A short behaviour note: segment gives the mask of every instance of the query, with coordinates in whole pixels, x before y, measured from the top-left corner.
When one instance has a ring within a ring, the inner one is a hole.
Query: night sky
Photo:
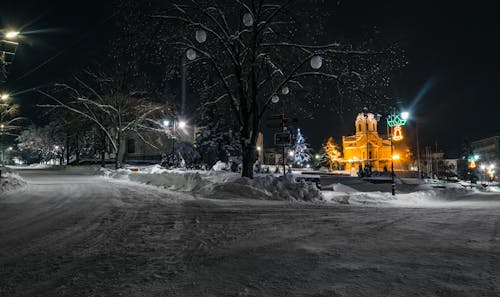
[[[500,134],[500,104],[498,87],[500,59],[499,22],[494,1],[483,3],[468,1],[439,2],[431,1],[342,1],[336,10],[334,23],[353,32],[360,32],[375,27],[391,40],[397,40],[406,51],[409,64],[394,80],[392,96],[406,108],[412,107],[414,122],[418,123],[421,145],[428,145],[448,153],[448,157],[455,157],[464,138],[475,139]],[[111,5],[105,1],[10,1],[9,5],[3,6],[0,12],[0,27],[13,26],[32,33],[26,35],[20,47],[6,88],[13,92],[18,92],[53,82],[66,76],[86,63],[93,57],[100,54],[110,36],[109,24],[113,21]],[[314,120],[302,120],[300,124],[305,135],[315,148],[331,134],[340,141],[341,136],[354,132],[354,114],[345,114],[343,120],[327,111],[320,111]],[[26,116],[33,117],[37,96],[27,91],[16,96],[16,101],[22,105]]]

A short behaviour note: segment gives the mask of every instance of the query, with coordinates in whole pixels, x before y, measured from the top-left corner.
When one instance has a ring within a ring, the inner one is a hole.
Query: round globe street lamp
[[[197,58],[197,54],[195,50],[190,48],[186,52],[186,56],[188,59],[188,60],[192,61],[196,59]]]
[[[10,97],[10,95],[5,93],[0,95],[0,99],[6,101],[4,100],[8,100]]]
[[[198,43],[202,43],[206,42],[207,38],[207,34],[205,30],[197,30],[196,33],[196,39]]]
[[[245,13],[242,20],[243,24],[247,27],[249,27],[253,26],[254,22],[254,19],[251,13]]]
[[[288,95],[290,91],[289,87],[285,86],[286,87],[283,87],[281,92],[282,92],[283,95]]]
[[[322,67],[323,61],[322,57],[318,55],[311,57],[310,63],[311,67],[316,70],[320,69]]]

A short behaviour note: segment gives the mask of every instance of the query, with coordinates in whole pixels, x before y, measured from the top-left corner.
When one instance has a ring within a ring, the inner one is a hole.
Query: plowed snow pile
[[[5,167],[0,167],[1,172],[0,187],[0,194],[8,192],[22,187],[26,185],[26,183],[18,174],[14,173],[12,173],[10,169]]]
[[[424,189],[409,193],[398,193],[394,196],[389,192],[363,192],[341,184],[334,184],[335,191],[327,192],[323,192],[323,197],[325,201],[334,203],[367,206],[386,206],[419,207],[460,207],[465,206],[469,207],[500,206],[500,194],[492,190],[486,191],[480,191],[476,189],[457,188],[435,189]]]
[[[287,177],[268,175],[257,175],[254,179],[242,178],[239,173],[235,173],[224,171],[218,171],[174,170],[168,170],[157,165],[144,168],[136,172],[126,169],[113,170],[103,169],[103,174],[108,177],[142,183],[166,188],[170,190],[190,192],[205,197],[219,199],[242,198],[269,200],[289,200],[306,201],[321,200],[322,196],[321,191],[317,189],[315,185],[302,182],[298,183],[293,181]]]

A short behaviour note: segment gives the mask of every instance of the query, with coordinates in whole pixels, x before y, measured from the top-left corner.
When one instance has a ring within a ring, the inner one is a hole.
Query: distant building
[[[173,140],[170,134],[166,131],[162,133],[157,131],[147,130],[146,131],[142,131],[140,135],[137,133],[132,133],[126,136],[125,141],[125,158],[126,162],[137,163],[159,163],[162,159],[162,155],[170,153],[172,150]],[[185,142],[194,143],[196,133],[198,129],[195,125],[194,127],[188,127],[176,133],[176,142]]]
[[[278,165],[282,164],[282,151],[275,148],[267,148],[264,153],[263,158],[264,156],[264,164],[269,165]]]
[[[500,136],[495,136],[483,139],[472,142],[471,144],[474,154],[477,154],[479,158],[478,161],[478,175],[482,181],[492,181],[496,179],[498,174],[498,169],[500,166]]]
[[[369,113],[365,116],[362,112],[357,117],[355,122],[356,134],[351,136],[343,136],[342,142],[343,148],[343,161],[345,170],[357,169],[360,166],[371,165],[373,169],[381,171],[385,169],[390,169],[391,161],[391,145],[390,140],[380,137],[377,130],[377,121],[373,114]]]
[[[494,136],[487,138],[478,140],[471,143],[472,148],[474,153],[478,155],[480,159],[479,158],[479,163],[488,162],[499,164],[500,158],[500,136]]]

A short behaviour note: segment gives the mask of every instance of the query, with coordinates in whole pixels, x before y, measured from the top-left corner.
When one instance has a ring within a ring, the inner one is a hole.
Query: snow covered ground
[[[338,193],[351,193],[350,204],[319,202],[308,203],[276,200],[208,199],[187,191],[175,191],[125,180],[105,178],[80,170],[25,169],[18,172],[28,182],[27,186],[0,196],[0,296],[280,296],[454,296],[500,296],[500,210],[498,193],[480,193],[472,191],[446,192],[445,196],[428,197],[412,204],[399,203],[382,192],[363,193],[350,187],[336,185]],[[378,203],[353,203],[369,199]],[[433,202],[433,208],[420,206]],[[402,194],[396,200],[408,198]]]

